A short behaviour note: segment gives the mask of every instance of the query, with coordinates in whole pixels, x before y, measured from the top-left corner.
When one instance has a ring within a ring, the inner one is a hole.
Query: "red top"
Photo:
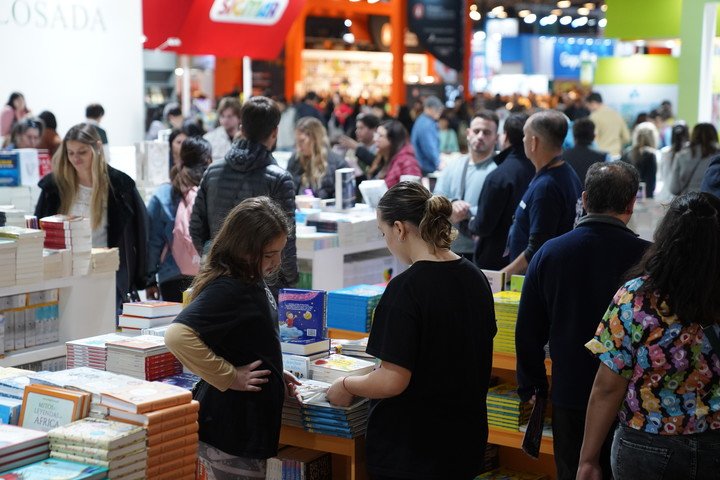
[[[399,182],[402,175],[413,175],[421,178],[422,174],[412,146],[408,141],[396,154],[391,160],[385,177],[385,181],[388,188],[392,187]]]

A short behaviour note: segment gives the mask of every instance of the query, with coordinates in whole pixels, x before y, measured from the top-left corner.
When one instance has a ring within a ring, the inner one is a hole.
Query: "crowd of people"
[[[295,238],[295,196],[333,197],[336,168],[353,167],[358,180],[383,179],[389,189],[377,206],[378,227],[391,253],[411,268],[390,281],[377,309],[367,351],[382,362],[370,375],[337,379],[326,395],[330,402],[346,406],[356,395],[372,399],[367,431],[367,468],[372,478],[473,478],[481,463],[488,430],[484,399],[488,389],[496,329],[491,289],[481,269],[526,275],[516,329],[518,393],[524,401],[550,397],[558,479],[631,479],[655,470],[661,478],[708,478],[715,461],[710,453],[720,441],[720,208],[720,156],[717,130],[704,122],[690,128],[668,116],[668,106],[630,129],[596,92],[558,108],[536,109],[488,96],[482,108],[466,113],[467,105],[449,109],[434,96],[392,118],[382,109],[345,107],[340,95],[332,99],[333,109],[321,109],[313,92],[294,106],[258,95],[243,104],[230,97],[218,102],[218,126],[208,132],[174,106],[166,110],[166,124],[150,125],[148,135],[170,126],[168,167],[171,182],[156,189],[146,208],[131,178],[107,164],[107,133],[99,126],[105,111],[97,103],[87,106],[85,123],[72,126],[60,141],[50,111],[33,118],[22,95],[14,92],[0,114],[2,133],[9,148],[38,148],[46,132],[55,148],[52,172],[41,180],[36,217],[62,213],[90,218],[93,247],[118,247],[117,307],[145,288],[147,297],[179,301],[182,291],[191,286],[191,302],[166,334],[167,347],[202,380],[194,394],[200,402],[200,463],[217,478],[260,478],[278,443],[283,395],[296,395],[297,380],[283,370],[277,333],[277,289],[294,285],[298,278]],[[647,198],[656,195],[670,204],[651,244],[627,228],[643,184]],[[544,361],[547,342],[552,360],[552,390],[548,385]],[[291,151],[287,170],[277,165],[273,151]],[[440,154],[456,147],[468,153],[448,162]],[[432,192],[419,183],[421,176],[438,176]],[[424,413],[431,401],[434,415]]]

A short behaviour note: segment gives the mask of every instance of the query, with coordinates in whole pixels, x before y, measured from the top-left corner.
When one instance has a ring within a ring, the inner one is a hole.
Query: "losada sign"
[[[103,17],[99,8],[90,6],[80,3],[65,1],[22,0],[4,1],[0,0],[0,26],[12,25],[20,27],[26,27],[30,26],[43,29],[57,29],[79,31],[107,31]]]

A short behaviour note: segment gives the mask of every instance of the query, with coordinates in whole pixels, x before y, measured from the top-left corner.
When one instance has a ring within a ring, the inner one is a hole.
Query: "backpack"
[[[195,199],[197,194],[198,187],[194,187],[186,193],[185,198],[180,201],[176,214],[172,233],[173,237],[171,247],[171,252],[176,263],[183,275],[192,276],[197,275],[200,266],[201,258],[197,252],[191,238],[189,226]]]

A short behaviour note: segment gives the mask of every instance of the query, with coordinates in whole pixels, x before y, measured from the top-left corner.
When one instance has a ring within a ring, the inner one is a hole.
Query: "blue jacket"
[[[711,193],[720,198],[720,155],[719,155],[712,159],[707,169],[703,178],[701,189],[701,191]]]
[[[157,188],[148,205],[148,211],[150,222],[148,252],[148,272],[151,279],[157,274],[158,284],[183,276],[173,257],[170,249],[173,237],[173,231],[176,213],[180,198],[173,195],[171,184],[167,183]],[[162,250],[166,250],[164,257],[161,262]]]
[[[440,144],[439,129],[436,121],[429,116],[423,113],[416,120],[413,126],[411,134],[411,142],[423,175],[436,171],[440,160]]]
[[[552,359],[552,403],[564,408],[585,410],[599,362],[584,346],[592,337],[614,295],[623,282],[622,277],[628,269],[638,262],[650,244],[625,227],[620,220],[604,215],[588,215],[582,219],[574,230],[546,242],[532,258],[525,277],[516,326],[516,344],[518,391],[522,399],[528,400],[538,387],[541,396],[547,396],[548,386],[544,363],[545,355],[544,346],[549,340]]]

